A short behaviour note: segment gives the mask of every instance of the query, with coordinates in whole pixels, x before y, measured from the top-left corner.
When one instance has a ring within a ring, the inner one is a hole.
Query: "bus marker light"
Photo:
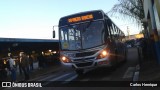
[[[105,50],[103,50],[97,57],[97,59],[101,59],[104,58],[109,55],[107,51]]]
[[[67,63],[71,62],[67,57],[63,56],[62,55],[61,60],[62,62]]]

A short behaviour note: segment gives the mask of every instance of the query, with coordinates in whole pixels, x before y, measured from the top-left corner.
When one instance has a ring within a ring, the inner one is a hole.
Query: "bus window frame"
[[[115,40],[117,40],[116,33],[115,25],[113,24],[112,23],[113,30],[113,34],[115,35],[113,35]]]
[[[106,30],[108,33],[109,38],[108,36],[108,38],[112,39],[112,35],[110,26],[109,22],[110,23],[108,19],[105,19],[105,26],[107,30]]]
[[[107,22],[105,18],[104,24],[105,26],[104,25],[105,29],[105,34],[109,36],[110,36],[110,31],[107,29],[109,28]]]
[[[108,43],[106,42],[108,38],[110,41],[111,37],[111,33],[109,27],[107,23],[107,19],[105,17],[104,22],[105,31],[104,29],[105,34],[105,38],[104,36],[105,43]]]
[[[114,31],[113,24],[112,22],[110,27],[111,31],[111,36],[113,40],[115,40]]]

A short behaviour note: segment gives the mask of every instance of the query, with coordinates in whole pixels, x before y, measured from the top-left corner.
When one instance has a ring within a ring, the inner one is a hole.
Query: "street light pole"
[[[129,26],[127,26],[127,30],[128,36],[128,41],[130,39],[130,35]]]

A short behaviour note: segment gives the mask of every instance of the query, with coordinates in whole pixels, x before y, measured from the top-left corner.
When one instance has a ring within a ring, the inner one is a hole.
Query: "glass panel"
[[[84,49],[97,46],[102,44],[103,43],[105,42],[102,42],[102,30],[104,30],[104,26],[102,21],[98,21],[96,22],[91,22],[89,26],[88,25],[88,29],[87,27],[84,32],[82,34],[82,41],[83,47]]]
[[[93,47],[100,45],[104,43],[104,40],[102,40],[102,32],[104,29],[103,21],[96,21],[94,22],[90,22],[78,24],[65,27],[61,28],[60,29],[61,34],[60,32],[60,38],[62,49],[72,50],[76,50],[85,49]]]
[[[68,37],[68,33],[67,28],[63,28],[59,30],[61,31],[61,33],[60,37],[61,41],[62,49],[68,49],[69,48]]]

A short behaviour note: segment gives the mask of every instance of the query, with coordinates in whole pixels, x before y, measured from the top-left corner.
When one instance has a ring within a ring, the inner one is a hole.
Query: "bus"
[[[118,63],[126,60],[126,50],[124,42],[125,38],[124,34],[115,24],[102,10],[92,10],[94,11],[90,11],[82,12],[70,15],[60,18],[58,28],[59,26],[59,31],[60,51],[60,58],[62,65],[63,65],[67,67],[75,68],[74,69],[78,75],[82,75],[86,69],[92,69],[102,67],[109,67],[116,66]]]

